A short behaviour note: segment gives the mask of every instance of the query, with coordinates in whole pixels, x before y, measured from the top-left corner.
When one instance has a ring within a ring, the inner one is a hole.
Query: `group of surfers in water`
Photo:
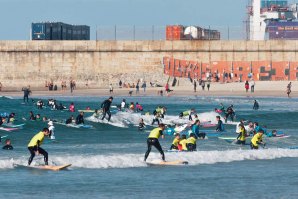
[[[197,151],[197,139],[206,139],[206,133],[200,132],[200,127],[201,123],[194,109],[190,109],[179,113],[179,118],[188,117],[189,121],[192,121],[189,126],[190,130],[188,134],[180,134],[180,132],[173,133],[175,136],[169,150],[190,151]],[[270,133],[266,133],[266,128],[261,128],[257,122],[253,123],[249,121],[248,125],[244,125],[244,120],[240,120],[236,128],[236,133],[238,133],[236,140],[236,144],[240,144],[244,145],[247,137],[253,135],[250,143],[251,149],[258,149],[260,145],[266,146],[262,139],[264,134],[268,136],[275,136],[278,134],[275,130]],[[152,125],[156,123],[159,126],[151,130],[147,139],[147,150],[144,157],[144,161],[146,161],[150,153],[153,145],[162,155],[162,160],[165,161],[165,156],[162,148],[159,142],[160,137],[164,138],[164,132],[167,126],[159,121],[160,118],[164,118],[167,110],[165,106],[158,106],[153,112],[153,116]],[[35,155],[42,154],[44,158],[45,165],[48,165],[48,154],[41,146],[46,136],[54,138],[54,132],[53,121],[49,121],[48,126],[34,136],[33,136],[28,145],[28,149],[30,153],[30,156],[28,160],[28,165],[30,165]],[[103,120],[108,115],[108,121],[110,121],[111,117],[110,107],[114,97],[111,97],[101,103],[101,110],[95,110],[93,117],[99,117]],[[220,109],[215,109],[216,112],[225,114],[224,118],[226,122],[229,117],[233,121],[235,117],[235,112],[232,104],[225,110],[222,104]],[[143,111],[143,107],[139,103],[127,105],[124,98],[120,105],[120,110],[127,109],[139,111]],[[84,123],[84,112],[80,112],[75,121],[72,116],[66,120],[67,124],[75,122],[76,124],[80,124]],[[215,128],[215,132],[224,132],[224,125],[221,119],[221,116],[216,116],[217,124]],[[140,131],[146,127],[143,119],[141,119],[138,127]],[[15,115],[13,112],[12,114],[8,115],[8,121],[13,123]],[[70,104],[69,111],[74,112],[75,108],[73,103]],[[30,120],[37,120],[32,111],[30,113]],[[8,149],[12,147],[9,139],[6,143]],[[4,121],[2,116],[0,121],[1,125]],[[38,104],[40,109],[43,105]]]

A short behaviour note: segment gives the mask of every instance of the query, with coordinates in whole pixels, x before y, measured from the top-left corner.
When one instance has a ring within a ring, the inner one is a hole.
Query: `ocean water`
[[[225,198],[298,198],[298,150],[293,148],[297,148],[298,144],[297,120],[298,114],[298,98],[258,98],[260,105],[260,110],[256,111],[252,110],[253,98],[237,97],[126,97],[127,102],[138,102],[142,104],[145,110],[152,112],[157,105],[166,106],[168,110],[164,122],[169,123],[184,123],[188,120],[178,120],[178,114],[182,111],[192,108],[196,109],[201,120],[215,122],[216,114],[212,111],[221,103],[227,105],[233,104],[237,113],[236,121],[242,118],[246,120],[257,121],[262,125],[266,125],[269,130],[276,129],[282,131],[291,137],[285,138],[265,138],[266,149],[250,150],[248,146],[237,146],[215,137],[210,137],[205,140],[197,140],[198,151],[190,153],[173,153],[165,152],[166,160],[179,160],[188,161],[190,165],[180,166],[149,166],[143,161],[148,133],[153,127],[148,125],[143,132],[138,131],[136,125],[142,116],[147,124],[151,122],[152,116],[143,116],[139,113],[113,112],[111,124],[105,124],[91,117],[92,113],[85,113],[85,122],[94,127],[89,129],[68,127],[60,124],[55,124],[55,130],[56,142],[45,141],[42,147],[49,152],[49,163],[59,165],[69,163],[73,165],[69,169],[56,172],[26,168],[19,165],[26,165],[29,155],[27,145],[31,138],[48,124],[42,122],[25,121],[21,118],[28,118],[31,110],[36,114],[60,121],[69,117],[71,113],[67,111],[59,111],[46,108],[39,110],[31,103],[23,105],[21,99],[0,97],[0,113],[7,112],[15,112],[19,123],[25,123],[24,128],[13,132],[0,131],[1,136],[8,135],[14,147],[13,151],[0,150],[0,198]],[[92,109],[96,109],[105,98],[101,97],[58,97],[57,100],[67,106],[74,101],[77,110],[84,109],[88,106]],[[225,125],[227,132],[222,135],[229,136],[235,136],[235,121]],[[159,139],[164,151],[170,147],[173,137],[166,134],[166,139]],[[159,153],[153,148],[147,161],[154,161],[160,159]],[[44,164],[42,156],[36,156],[32,165]],[[122,97],[115,97],[113,105],[120,104]]]

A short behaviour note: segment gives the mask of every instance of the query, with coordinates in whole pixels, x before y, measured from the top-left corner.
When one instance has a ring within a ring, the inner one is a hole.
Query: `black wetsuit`
[[[66,121],[66,124],[71,124],[72,122],[72,118],[68,118]]]
[[[219,119],[217,126],[216,127],[216,131],[220,132],[224,131],[223,126],[223,122],[220,120]]]
[[[232,122],[234,119],[235,113],[232,107],[231,106],[227,108],[227,112],[225,118],[226,122],[227,122],[229,115],[230,117]]]
[[[4,145],[2,149],[7,150],[13,150],[13,146],[11,145],[5,145],[5,147]]]
[[[255,101],[253,107],[254,110],[258,110],[259,109],[259,105],[257,101]]]
[[[144,130],[145,126],[145,124],[143,123],[139,123],[138,129],[141,131]]]
[[[84,116],[80,114],[76,117],[76,124],[84,124]]]
[[[35,152],[37,151],[44,156],[44,159],[45,165],[48,165],[48,154],[45,150],[40,147],[36,146],[32,147],[28,147],[28,151],[29,150],[31,155],[28,161],[28,165],[30,165],[32,161],[35,156]]]
[[[108,121],[110,121],[111,115],[110,111],[110,107],[112,102],[108,99],[106,100],[101,104],[101,107],[103,111],[102,115],[103,113],[102,121],[105,117],[107,113],[109,117],[108,116]]]
[[[161,146],[157,138],[148,138],[147,141],[147,148],[148,148],[145,154],[144,161],[146,161],[146,160],[149,155],[149,154],[151,151],[152,146],[153,146],[159,151],[162,156],[162,160],[166,161],[165,160],[165,156]],[[163,135],[162,130],[160,130],[160,135]]]
[[[29,88],[23,88],[22,90],[24,93],[23,101],[25,102],[26,100],[28,104],[29,93],[30,95],[31,91]]]

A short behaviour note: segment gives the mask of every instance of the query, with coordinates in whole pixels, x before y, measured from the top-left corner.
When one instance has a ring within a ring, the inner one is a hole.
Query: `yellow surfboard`
[[[175,161],[157,161],[151,162],[147,162],[146,161],[147,165],[152,166],[177,166],[186,165],[189,163],[186,161],[177,160]]]
[[[30,167],[33,168],[45,170],[50,170],[57,171],[65,169],[71,166],[71,164],[64,164],[66,165],[57,166],[51,165],[35,166]]]

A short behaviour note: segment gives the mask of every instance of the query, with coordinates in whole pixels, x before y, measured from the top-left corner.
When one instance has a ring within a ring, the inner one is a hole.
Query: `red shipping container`
[[[176,25],[172,26],[167,26],[166,29],[166,40],[181,40],[183,37],[183,28],[184,30],[183,26],[179,25]]]

